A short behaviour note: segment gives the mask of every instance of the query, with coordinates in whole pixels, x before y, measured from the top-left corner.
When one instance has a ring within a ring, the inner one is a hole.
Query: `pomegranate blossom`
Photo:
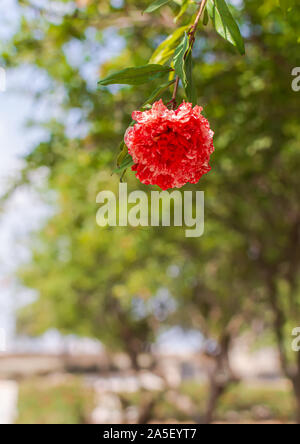
[[[209,164],[210,156],[214,152],[213,139],[214,132],[210,129],[209,121],[201,114],[203,108],[199,106],[193,107],[191,103],[184,102],[175,110],[169,110],[164,104],[162,100],[154,103],[150,111],[134,111],[132,117],[137,123],[133,126],[128,128],[125,137],[125,142],[135,164],[131,169],[136,172],[137,178],[145,185],[157,185],[162,189],[179,188],[188,183],[196,184],[202,176],[209,172],[211,168]]]

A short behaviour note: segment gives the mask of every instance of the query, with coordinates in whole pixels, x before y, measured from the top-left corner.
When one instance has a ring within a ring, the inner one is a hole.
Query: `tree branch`
[[[207,0],[202,0],[194,23],[191,28],[189,32],[189,47],[184,57],[185,60],[187,55],[190,51],[192,51],[194,45],[195,39],[195,35],[201,18],[202,14],[203,13],[207,3]],[[176,105],[176,100],[179,84],[180,79],[177,75],[174,90],[171,102],[170,103],[172,104],[172,108],[175,109],[177,104]]]

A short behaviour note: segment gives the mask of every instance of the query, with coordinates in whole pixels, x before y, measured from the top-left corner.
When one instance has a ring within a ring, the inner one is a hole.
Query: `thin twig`
[[[176,106],[176,98],[179,85],[180,78],[178,77],[180,76],[177,76],[175,82],[173,94],[171,102],[172,103],[172,107],[175,108]]]
[[[201,3],[197,16],[193,25],[190,31],[190,41],[191,49],[193,45],[195,40],[195,34],[201,18],[203,12],[207,3],[207,0],[202,0]]]

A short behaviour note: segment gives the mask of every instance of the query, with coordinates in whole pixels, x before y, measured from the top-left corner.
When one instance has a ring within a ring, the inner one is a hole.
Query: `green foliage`
[[[185,33],[183,38],[181,42],[176,49],[174,56],[174,67],[176,75],[181,79],[185,88],[187,87],[187,79],[185,65],[185,57],[186,57],[189,46],[189,41],[187,33]]]
[[[180,19],[186,12],[191,2],[191,0],[183,0],[181,5],[179,13],[177,15],[174,20],[176,24]]]
[[[219,403],[216,415],[216,423],[234,424],[271,423],[277,424],[278,423],[286,424],[293,421],[293,403],[292,394],[290,388],[283,387],[275,382],[268,385],[257,384],[248,382],[239,384],[233,388],[229,389]],[[167,392],[157,403],[154,412],[154,416],[155,420],[166,423],[172,418],[183,423],[192,422],[196,422],[205,408],[209,394],[207,385],[192,380],[188,380],[182,384],[179,388],[177,396],[178,402],[174,402],[174,392]],[[123,394],[123,398],[128,405],[141,406],[146,394],[142,392],[135,394]],[[189,409],[182,409],[180,401],[182,398],[189,402]]]
[[[206,26],[207,26],[207,25],[209,21],[209,17],[207,9],[207,7],[204,12],[203,21],[203,25]]]
[[[128,151],[128,149],[124,141],[122,141],[119,148],[120,150],[119,156],[117,158],[117,166],[120,167],[120,166],[127,155]]]
[[[194,83],[192,69],[193,71],[193,64],[192,53],[191,51],[188,55],[184,64],[185,76],[186,76],[185,89],[186,96],[189,102],[190,102],[194,105],[198,104],[197,103],[197,92],[196,87]]]
[[[44,380],[35,379],[21,382],[20,387],[19,395],[17,424],[86,424],[89,420],[92,412],[95,407],[95,396],[91,388],[86,387],[80,378],[74,378],[69,376],[65,382],[55,383],[51,381],[50,385]]]
[[[144,12],[146,13],[150,13],[156,10],[170,2],[172,0],[156,0],[150,4]]]
[[[207,6],[209,15],[217,32],[226,40],[235,46],[236,46],[241,55],[245,54],[244,42],[240,32],[239,28],[228,7],[225,0],[208,0]]]
[[[291,10],[294,5],[295,1],[293,0],[279,0],[279,3],[284,12],[289,12],[287,11]]]
[[[149,63],[157,63],[164,64],[170,59],[171,59],[182,37],[188,29],[188,26],[183,26],[178,28],[165,39],[158,47],[154,52],[149,61]]]
[[[122,172],[131,166],[135,164],[134,163],[131,156],[128,154],[126,154],[124,158],[118,167],[114,170],[112,171],[115,173],[120,173]]]
[[[147,98],[142,107],[143,108],[147,106],[145,105],[151,104],[157,99],[161,97],[164,92],[171,86],[175,83],[175,80],[172,80],[168,82],[161,85],[153,91],[149,97]]]
[[[101,86],[105,86],[115,84],[140,85],[159,78],[168,73],[173,69],[171,68],[156,64],[147,65],[135,68],[127,68],[123,70],[114,73],[99,81],[98,84]]]

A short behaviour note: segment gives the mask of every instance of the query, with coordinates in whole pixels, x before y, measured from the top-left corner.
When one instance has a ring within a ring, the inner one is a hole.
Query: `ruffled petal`
[[[176,111],[168,109],[161,99],[153,104],[152,109],[142,112],[134,110],[132,117],[137,123],[126,131],[124,140],[135,163],[132,169],[140,181],[145,184],[157,185],[164,190],[175,187],[179,188],[188,183],[197,183],[202,176],[210,171],[209,159],[214,150],[213,139],[214,134],[210,127],[209,123],[202,114],[202,107],[198,106],[193,107],[191,103],[183,102]]]

